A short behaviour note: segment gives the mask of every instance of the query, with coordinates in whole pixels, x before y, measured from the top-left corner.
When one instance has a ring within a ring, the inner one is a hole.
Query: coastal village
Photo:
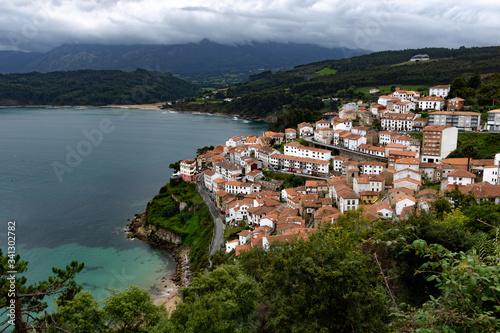
[[[407,91],[397,88],[390,95],[380,95],[377,102],[369,105],[360,101],[343,105],[338,112],[323,113],[323,118],[315,123],[303,123],[279,133],[267,131],[260,136],[246,135],[229,137],[225,143],[192,159],[181,161],[179,173],[184,181],[201,183],[206,189],[226,228],[241,228],[240,232],[225,243],[225,250],[238,256],[243,251],[256,247],[267,248],[277,241],[282,242],[295,238],[306,239],[325,223],[335,223],[339,216],[350,210],[361,209],[366,219],[405,219],[414,214],[431,209],[436,199],[455,189],[466,195],[471,194],[479,201],[487,199],[500,204],[500,152],[492,159],[446,158],[457,146],[458,133],[465,131],[500,131],[500,110],[489,111],[487,121],[482,123],[479,113],[462,111],[465,101],[460,98],[446,98],[451,90],[449,85],[431,86],[428,97],[416,91]],[[283,188],[283,180],[272,176],[280,173],[303,176],[305,180],[301,186]],[[413,112],[416,108],[430,112],[426,119]],[[410,134],[422,131],[422,139],[416,139]],[[381,131],[372,126],[375,120],[380,121]]]

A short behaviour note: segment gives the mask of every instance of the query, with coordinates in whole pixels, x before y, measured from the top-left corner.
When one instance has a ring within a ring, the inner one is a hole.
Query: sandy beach
[[[157,109],[161,108],[164,103],[157,103],[155,104],[149,104],[131,105],[107,105],[106,107],[125,108],[134,108],[153,109]]]
[[[175,284],[171,279],[167,278],[163,278],[159,283],[160,283],[156,290],[151,293],[151,296],[154,304],[158,306],[163,305],[165,306],[169,315],[176,309],[176,303],[180,302],[181,298],[178,292],[179,287],[175,285]]]

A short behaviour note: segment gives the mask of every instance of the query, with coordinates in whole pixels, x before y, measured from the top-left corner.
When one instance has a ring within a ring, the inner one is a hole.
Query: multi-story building
[[[309,147],[304,146],[297,142],[292,142],[284,145],[284,154],[299,157],[318,159],[328,161],[331,159],[331,151],[324,149]]]
[[[463,108],[466,100],[459,97],[455,97],[455,98],[448,99],[448,101],[447,110],[450,111],[459,110]]]
[[[361,164],[362,173],[365,174],[372,175],[376,175],[380,174],[380,172],[387,167],[387,163],[375,161],[362,161]]]
[[[438,111],[429,113],[428,120],[428,125],[454,126],[461,129],[470,130],[476,130],[480,128],[480,120],[481,114],[474,112],[445,111]]]
[[[421,162],[430,163],[438,162],[442,159],[447,157],[457,147],[458,129],[455,127],[436,125],[428,125],[423,130],[422,152],[421,157]]]
[[[268,168],[269,164],[269,157],[275,154],[279,153],[279,151],[273,148],[269,147],[262,147],[255,152],[255,156],[258,160],[262,162],[262,167],[267,168]]]
[[[413,121],[416,117],[416,114],[411,113],[409,114],[393,113],[387,112],[381,116],[381,126],[384,131],[413,131]]]
[[[415,110],[416,108],[416,103],[411,101],[403,100],[404,101],[399,101],[394,104],[394,112],[401,113],[408,113],[412,110]]]
[[[286,128],[285,131],[286,140],[289,141],[295,140],[297,137],[297,131],[295,129],[291,128]]]
[[[429,96],[435,96],[444,98],[449,95],[450,89],[450,85],[439,85],[437,86],[431,87],[429,90]]]
[[[180,162],[180,171],[182,179],[187,182],[191,182],[193,181],[196,174],[196,160],[194,159],[188,159],[190,160],[185,160]]]
[[[500,109],[496,109],[488,112],[487,125],[487,130],[490,131],[500,131]]]
[[[219,163],[214,163],[213,168],[213,170],[221,175],[225,181],[229,181],[236,180],[236,176],[240,175],[242,172],[242,168],[239,166],[232,163],[226,162],[217,162]]]
[[[314,140],[318,141],[318,142],[326,144],[332,144],[333,138],[333,129],[331,128],[325,127],[327,128],[322,127],[314,130]]]
[[[423,110],[441,110],[444,108],[445,102],[444,98],[437,96],[426,96],[428,97],[423,97],[418,100],[418,104],[420,109]]]
[[[316,173],[325,175],[328,174],[329,161],[325,160],[316,159],[310,158],[300,157],[288,155],[275,154],[275,155],[270,156],[270,165],[280,168],[286,169],[297,170],[302,173],[307,174],[314,174]]]

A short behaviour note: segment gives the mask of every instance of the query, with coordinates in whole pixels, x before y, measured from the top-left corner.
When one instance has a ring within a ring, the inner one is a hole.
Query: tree
[[[467,171],[471,172],[470,171],[470,159],[477,156],[477,151],[474,144],[472,143],[470,143],[468,144],[462,148],[462,154],[468,158],[467,169]]]
[[[467,83],[467,87],[477,90],[481,85],[481,78],[480,74],[476,71],[472,77],[471,76]]]
[[[362,250],[362,239],[370,233],[369,222],[364,220],[358,212],[349,212],[346,217],[340,218],[337,226],[328,225],[325,230],[309,236],[309,241],[292,241],[280,244],[275,244],[266,252],[258,250],[242,254],[240,261],[246,273],[253,276],[258,284],[259,303],[255,317],[258,331],[277,332],[388,332],[388,301],[387,294],[380,284],[379,270],[371,254]]]
[[[174,170],[174,172],[179,172],[180,170],[180,163],[183,161],[181,160],[178,161],[173,163],[172,162],[169,166],[169,168]]]
[[[111,295],[104,300],[104,308],[105,316],[111,320],[111,326],[115,331],[126,332],[149,332],[150,328],[155,326],[163,317],[166,311],[164,307],[158,307],[153,304],[147,291],[135,286],[131,286],[123,291],[115,290],[111,290]]]
[[[455,79],[450,87],[450,89],[449,96],[450,96],[454,97],[458,91],[462,89],[467,87],[467,84],[464,78],[463,77],[459,77]]]
[[[77,285],[74,279],[75,275],[83,269],[84,265],[74,261],[64,269],[52,268],[54,275],[49,277],[46,281],[40,281],[28,286],[26,285],[27,279],[23,276],[18,276],[27,270],[28,262],[22,261],[19,255],[3,255],[0,249],[0,273],[1,277],[0,286],[0,306],[6,310],[0,314],[2,318],[9,316],[9,320],[1,325],[14,325],[17,333],[23,333],[28,332],[28,328],[38,330],[46,329],[52,326],[57,326],[52,315],[48,314],[46,310],[48,306],[44,299],[47,297],[57,296],[56,302],[58,306],[62,306],[73,299],[76,294],[81,290],[81,286]],[[38,314],[42,315],[42,319],[36,318]],[[17,275],[8,273],[15,270]],[[3,331],[9,326],[5,326]]]
[[[214,146],[212,145],[210,146],[205,146],[201,148],[199,148],[197,149],[196,154],[198,156],[203,154],[207,152],[207,151],[214,150]]]
[[[406,331],[415,332],[429,332],[433,331],[440,332],[497,332],[500,328],[500,282],[498,278],[500,274],[500,266],[493,262],[481,260],[476,256],[460,252],[452,252],[437,243],[429,245],[423,240],[415,240],[411,245],[428,261],[419,268],[420,273],[426,271],[433,274],[428,277],[428,281],[436,281],[436,285],[442,292],[439,297],[432,297],[421,308],[411,308],[401,316],[407,322],[411,322],[410,326],[404,325]]]
[[[87,333],[102,332],[106,330],[106,326],[104,320],[104,312],[99,308],[99,304],[91,293],[87,291],[76,294],[74,299],[61,306],[57,307],[59,319],[62,327],[76,333]]]
[[[226,264],[218,267],[208,274],[193,278],[190,288],[181,288],[183,301],[172,314],[171,323],[174,332],[218,332],[250,332],[252,326],[249,320],[254,311],[256,295],[255,290],[256,286],[255,282],[234,264]]]

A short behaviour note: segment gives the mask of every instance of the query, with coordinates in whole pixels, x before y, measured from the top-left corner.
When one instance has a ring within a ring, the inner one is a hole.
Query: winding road
[[[214,222],[214,228],[212,240],[210,245],[210,249],[209,254],[210,256],[214,254],[220,247],[223,240],[224,230],[224,226],[222,220],[218,211],[211,199],[206,189],[203,185],[201,180],[203,175],[196,177],[196,180],[198,191],[208,207],[212,215]]]

